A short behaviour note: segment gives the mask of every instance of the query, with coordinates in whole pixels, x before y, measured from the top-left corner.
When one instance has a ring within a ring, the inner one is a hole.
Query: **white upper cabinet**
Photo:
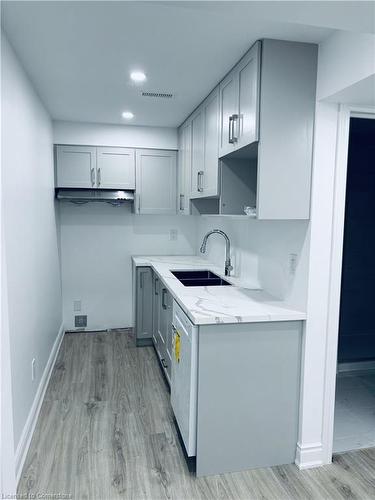
[[[66,188],[94,188],[96,185],[96,147],[78,146],[57,146],[56,151],[56,177],[57,187]]]
[[[257,192],[257,218],[262,219],[308,219],[310,215],[310,200],[314,120],[316,97],[317,58],[318,46],[313,44],[274,40],[263,40],[262,47],[261,95],[260,107],[259,142],[257,162],[258,173]]]
[[[236,73],[237,75],[236,83],[238,86],[238,118],[236,122],[237,126],[237,147],[241,148],[258,140],[259,136],[259,100],[260,90],[259,86],[260,76],[260,43],[257,43],[243,59],[238,64]]]
[[[226,155],[258,140],[258,130],[260,79],[260,51],[261,43],[257,42],[228,75],[224,79],[220,84],[220,124],[219,147],[219,156],[222,157]]]
[[[203,186],[203,196],[216,196],[218,193],[218,150],[219,98],[219,92],[217,87],[208,97],[204,102],[203,105],[205,121],[204,136],[204,163]]]
[[[234,143],[232,139],[233,127],[233,116],[236,112],[236,97],[237,91],[235,73],[231,72],[222,82],[220,85],[220,119],[219,124],[220,128],[219,131],[219,156],[226,155],[234,150]]]
[[[105,189],[126,189],[135,190],[135,150],[133,149],[117,147],[99,147],[97,150],[97,187]]]
[[[176,214],[176,186],[177,156],[175,151],[165,150],[150,150],[142,149],[136,151],[136,203],[135,210],[137,214]]]
[[[56,173],[57,187],[62,188],[80,188],[103,189],[135,189],[135,149],[116,147],[63,146],[56,146]]]
[[[191,119],[192,137],[192,154],[191,177],[191,197],[193,198],[202,196],[203,190],[204,160],[204,111],[201,106],[193,115]]]
[[[192,126],[191,207],[192,213],[232,215],[251,214],[259,219],[268,220],[309,219],[310,213],[310,197],[314,117],[316,100],[317,45],[305,43],[265,39],[255,43],[245,55],[219,84],[219,94],[216,88],[187,120],[181,128],[191,121]]]
[[[191,153],[192,131],[192,127],[191,122],[187,122],[184,126],[179,129],[178,134],[179,149],[178,158],[178,213],[181,215],[190,215],[190,198],[191,176]]]
[[[218,142],[219,120],[219,93],[217,87],[205,100],[193,114],[191,118],[192,136],[191,198],[195,198],[217,196],[218,192]]]

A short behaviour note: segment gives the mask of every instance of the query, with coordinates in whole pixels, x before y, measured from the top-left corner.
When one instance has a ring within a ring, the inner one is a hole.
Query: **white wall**
[[[338,99],[344,89],[352,88],[369,77],[374,71],[374,36],[342,32],[337,32],[319,46],[318,69],[318,99],[315,120],[312,190],[311,227],[310,244],[307,319],[304,335],[304,346],[299,440],[297,462],[303,468],[331,462],[331,443],[327,442],[331,437],[327,431],[333,406],[334,392],[334,381],[325,379],[328,372],[335,376],[335,366],[326,366],[328,358],[331,365],[335,363],[335,353],[332,357],[329,350],[334,348],[328,334],[329,313],[332,308],[329,299],[329,292],[331,284],[332,232],[337,222],[337,208],[334,204],[336,172],[338,122],[339,114]]]
[[[2,35],[2,179],[4,236],[7,259],[7,278],[14,426],[14,440],[17,447],[53,344],[62,322],[60,271],[58,253],[57,220],[54,202],[53,154],[52,145],[52,127],[50,119],[4,36]],[[31,360],[36,358],[36,379],[31,381]]]
[[[259,286],[276,297],[285,300],[297,308],[306,309],[306,303],[309,237],[309,221],[259,221],[255,220],[218,217],[201,217],[199,221],[198,242],[199,247],[205,233],[211,229],[216,228],[221,229],[227,233],[231,241],[232,257],[235,275],[240,277],[243,282],[251,286]],[[225,254],[225,246],[223,238],[217,235],[212,235],[208,241],[206,257],[217,264],[224,266]],[[297,267],[294,275],[290,273],[289,260],[290,254],[297,254]]]
[[[319,50],[318,75],[317,84],[317,99],[320,100],[331,97],[344,89],[352,86],[369,77],[375,73],[375,35],[338,31],[332,35],[320,45]]]
[[[0,373],[0,495],[15,495],[16,491],[15,457],[14,448],[13,425],[13,410],[10,355],[10,343],[8,309],[7,272],[5,249],[3,244],[1,246],[0,277],[1,284],[0,287],[1,298],[0,321]],[[0,194],[1,203],[0,208],[0,227],[1,241],[4,241],[4,236],[2,191],[1,189]]]
[[[64,324],[67,329],[74,328],[74,314],[88,314],[88,329],[100,329],[133,326],[131,255],[183,254],[194,254],[196,246],[196,217],[137,215],[132,214],[129,207],[114,207],[107,204],[90,204],[79,206],[65,202],[61,207],[61,239]],[[73,300],[82,300],[82,312],[78,313],[73,311]],[[177,241],[170,241],[170,229],[178,229]]]
[[[55,144],[70,144],[93,145],[116,146],[144,148],[177,149],[177,129],[173,128],[122,125],[116,125],[55,121],[53,124],[53,138]]]

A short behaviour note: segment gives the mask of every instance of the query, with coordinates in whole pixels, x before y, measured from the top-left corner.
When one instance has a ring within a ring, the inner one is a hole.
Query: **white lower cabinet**
[[[152,337],[153,327],[152,317],[153,295],[153,289],[152,270],[148,267],[139,267],[136,271],[136,329],[135,327],[137,344],[139,345],[148,340]]]
[[[142,332],[145,328],[140,325],[145,325],[145,321],[138,320],[138,315],[142,317],[147,316],[147,331],[149,331],[148,339],[152,341],[156,351],[162,368],[169,383],[171,382],[172,328],[173,298],[171,294],[157,275],[149,268],[145,267],[137,268],[137,277],[141,272],[148,271],[150,279],[147,278],[147,294],[143,289],[143,293],[137,292],[136,297],[137,325],[137,341],[138,345],[143,344],[138,339],[142,338]],[[141,335],[139,338],[138,331]]]
[[[175,151],[165,150],[151,150],[144,149],[136,151],[136,201],[135,212],[138,214],[176,214],[177,203],[176,202],[176,175],[177,167],[176,162],[177,156]]]

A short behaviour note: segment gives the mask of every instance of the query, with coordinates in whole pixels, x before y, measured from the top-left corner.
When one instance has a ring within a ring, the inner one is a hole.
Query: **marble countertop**
[[[197,256],[133,256],[132,259],[135,266],[148,266],[152,268],[167,287],[172,295],[195,325],[205,325],[219,323],[244,323],[257,322],[302,320],[306,319],[306,313],[292,308],[284,301],[276,298],[262,290],[256,288],[257,284],[250,281],[246,283],[235,277],[224,277],[224,268],[219,268],[208,261]],[[172,274],[170,270],[196,270],[203,269],[212,271],[230,282],[234,286],[214,287],[186,287]]]

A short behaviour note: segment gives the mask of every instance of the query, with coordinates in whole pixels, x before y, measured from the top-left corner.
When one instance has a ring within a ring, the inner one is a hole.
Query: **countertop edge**
[[[214,317],[216,320],[207,319],[207,321],[199,320],[192,315],[188,307],[183,303],[174,290],[171,289],[166,280],[158,271],[154,266],[154,263],[145,256],[139,255],[135,255],[131,257],[132,263],[135,267],[150,267],[158,276],[158,277],[168,289],[172,296],[195,326],[202,326],[232,324],[245,324],[267,322],[306,321],[306,312],[285,308],[285,314],[268,314],[260,315],[254,314],[253,318],[240,321],[226,321],[219,317]],[[186,257],[196,257],[196,255],[176,255],[177,258]],[[159,256],[149,256],[150,259],[154,259]],[[213,265],[208,262],[207,265],[208,268]],[[161,254],[160,258],[166,257]],[[279,306],[278,307],[283,308],[283,306]]]

